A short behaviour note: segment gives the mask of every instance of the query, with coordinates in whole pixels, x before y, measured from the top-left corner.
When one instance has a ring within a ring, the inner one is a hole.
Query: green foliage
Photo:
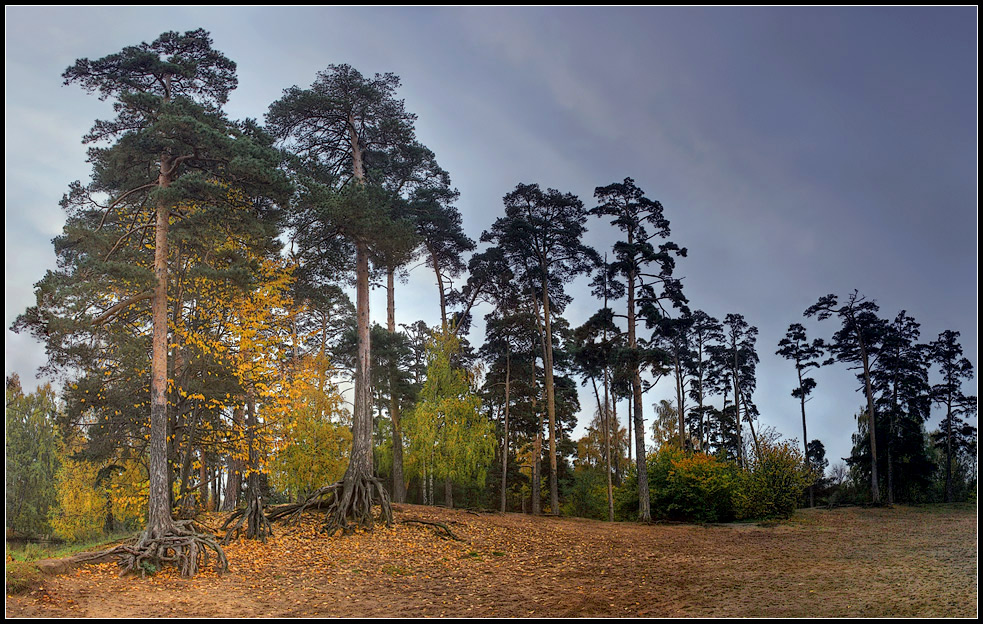
[[[5,506],[7,530],[27,536],[42,536],[52,533],[47,514],[57,505],[54,483],[59,464],[58,449],[61,443],[56,424],[58,410],[52,389],[47,385],[25,396],[16,377],[7,379],[5,421]]]
[[[648,456],[646,463],[653,519],[698,522],[720,522],[743,518],[787,518],[794,512],[805,488],[811,483],[811,477],[800,452],[789,442],[761,443],[761,457],[753,458],[746,470],[740,470],[735,462],[709,455],[684,451],[669,443]],[[636,471],[630,466],[623,484],[615,490],[616,517],[623,520],[635,520],[638,511]]]
[[[666,447],[656,455],[670,455],[670,460],[665,482],[658,487],[651,485],[653,515],[657,517],[663,516],[669,519],[702,522],[715,522],[732,520],[734,513],[733,499],[738,483],[738,472],[734,464],[703,453],[684,454],[676,448]],[[651,477],[655,471],[650,473],[650,484],[654,483]]]
[[[454,361],[460,351],[460,340],[450,332],[435,332],[427,348],[427,376],[416,406],[406,417],[405,429],[409,442],[407,468],[411,476],[433,475],[439,479],[449,478],[456,483],[484,483],[488,468],[494,457],[495,441],[494,425],[481,412],[481,402],[474,389],[472,372],[455,365]]]
[[[746,519],[789,518],[796,508],[804,490],[812,481],[811,473],[805,463],[801,452],[789,442],[779,442],[772,444],[762,441],[760,448],[760,455],[750,458],[746,470],[740,473],[739,486],[735,494],[734,501],[738,518]]]
[[[607,518],[607,484],[605,476],[602,470],[591,468],[575,470],[564,494],[564,502],[561,508],[562,515],[568,515],[602,520]]]

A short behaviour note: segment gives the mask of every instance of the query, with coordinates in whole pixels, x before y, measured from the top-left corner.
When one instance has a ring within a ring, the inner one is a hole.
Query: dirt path
[[[629,617],[974,617],[977,613],[977,512],[971,509],[916,508],[811,510],[799,512],[792,521],[769,527],[744,524],[711,526],[610,524],[586,520],[475,513],[399,504],[396,521],[412,518],[445,522],[463,541],[440,539],[430,526],[405,523],[369,534],[327,539],[317,534],[315,517],[296,528],[281,528],[267,545],[242,542],[226,549],[232,570],[221,577],[210,571],[189,581],[168,570],[146,579],[117,577],[114,563],[85,567],[63,576],[47,577],[41,590],[6,599],[6,617]]]

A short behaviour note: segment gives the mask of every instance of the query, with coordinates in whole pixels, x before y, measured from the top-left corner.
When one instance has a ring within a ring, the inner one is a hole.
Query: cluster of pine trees
[[[166,543],[190,574],[201,551],[220,546],[190,520],[201,509],[237,510],[228,528],[263,538],[269,520],[324,504],[332,531],[372,525],[376,508],[391,522],[390,502],[442,502],[541,513],[576,509],[577,472],[598,474],[613,519],[614,493],[632,463],[640,519],[651,519],[643,394],[664,375],[675,380],[675,400],[660,405],[654,423],[657,442],[747,465],[762,451],[754,400],[757,329],[736,313],[719,320],[689,306],[674,266],[688,251],[672,242],[664,210],[629,179],[596,189],[592,208],[572,194],[522,183],[504,197],[504,213],[480,238],[482,252],[464,232],[449,175],[414,134],[414,117],[397,97],[400,80],[390,73],[367,78],[348,65],[329,65],[308,88],[290,87],[269,109],[264,122],[230,120],[222,108],[237,83],[234,63],[213,48],[206,31],[172,32],[97,60],[81,59],[65,71],[64,80],[113,101],[115,118],[96,122],[88,136],[91,181],[74,183],[65,196],[66,226],[54,243],[59,265],[37,284],[37,303],[16,320],[15,330],[32,332],[48,349],[46,372],[63,379],[62,405],[46,419],[56,430],[63,462],[88,462],[103,519],[110,525],[139,505],[145,530],[126,564],[136,570]],[[974,478],[975,430],[964,422],[976,399],[962,396],[959,384],[973,373],[951,331],[930,345],[917,345],[917,324],[903,313],[892,323],[876,318],[876,306],[855,295],[845,304],[826,296],[806,313],[843,321],[831,342],[807,341],[803,327],[794,324],[779,349],[800,371],[794,396],[802,400],[804,457],[821,472],[822,445],[806,436],[805,402],[816,383],[803,375],[827,356],[860,369],[868,400],[850,467],[858,474],[869,474],[873,500],[885,482],[888,500],[915,500],[920,479],[933,479],[941,451],[949,499]],[[437,284],[440,327],[396,323],[396,281],[423,261]],[[601,307],[582,327],[571,327],[562,315],[572,299],[564,287],[579,276],[589,276]],[[619,242],[604,256],[582,242],[591,216],[619,230]],[[596,412],[586,437],[571,439],[579,411],[578,383],[591,385]],[[387,326],[370,324],[369,289],[375,283],[387,289]],[[933,402],[946,406],[946,421],[936,440],[927,438],[923,428]],[[477,309],[485,309],[485,336],[477,349],[466,340]],[[8,382],[8,458],[19,452],[9,422],[12,401],[26,399]],[[945,382],[928,385],[929,363],[938,365]],[[617,405],[626,401],[628,428],[620,427]]]

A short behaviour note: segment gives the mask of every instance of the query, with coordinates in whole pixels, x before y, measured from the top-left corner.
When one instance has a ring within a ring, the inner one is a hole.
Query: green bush
[[[652,511],[654,515],[668,519],[701,522],[713,522],[728,521],[734,518],[733,495],[738,481],[736,467],[732,463],[701,453],[687,454],[680,457],[677,452],[670,460],[670,466],[666,480],[659,488],[652,487]]]
[[[565,501],[561,507],[563,515],[569,515],[597,519],[607,519],[608,515],[607,500],[607,483],[603,472],[590,468],[573,471],[573,475],[566,488],[564,494]]]
[[[786,441],[772,444],[761,444],[760,455],[750,458],[747,470],[741,471],[734,497],[735,510],[738,518],[747,519],[788,518],[794,513],[804,489],[808,487],[812,478],[799,450]]]
[[[646,458],[650,496],[650,506],[653,519],[698,522],[714,522],[727,521],[734,518],[733,495],[738,483],[737,469],[733,463],[700,453],[688,453],[674,446],[666,445]],[[621,486],[615,491],[615,505],[617,517],[624,520],[636,520],[638,512],[637,475],[632,464]]]

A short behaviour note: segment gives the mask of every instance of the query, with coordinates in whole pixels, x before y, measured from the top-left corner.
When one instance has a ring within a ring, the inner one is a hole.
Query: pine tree
[[[779,349],[776,354],[792,361],[796,368],[798,383],[797,387],[793,389],[791,395],[799,399],[802,419],[804,457],[809,458],[809,441],[807,429],[805,406],[808,396],[816,386],[815,380],[810,377],[803,377],[803,373],[812,368],[819,368],[820,364],[818,358],[822,357],[824,350],[824,345],[821,339],[815,339],[810,343],[807,338],[805,327],[798,323],[794,323],[789,326],[785,337],[778,343]],[[809,485],[810,507],[814,506],[814,486]]]
[[[871,477],[871,493],[873,504],[881,503],[878,475],[877,437],[875,399],[871,375],[873,363],[881,349],[887,324],[877,316],[879,309],[875,302],[869,301],[855,290],[841,306],[835,294],[825,295],[806,310],[804,316],[808,317],[815,316],[821,321],[835,315],[840,318],[842,325],[827,345],[834,358],[827,362],[842,361],[861,371],[857,374],[861,379],[867,402],[866,429],[869,433]]]
[[[615,260],[609,265],[609,276],[612,280],[623,279],[627,296],[627,349],[624,354],[630,383],[639,495],[639,519],[646,522],[651,520],[645,452],[642,397],[643,389],[641,374],[643,368],[652,367],[660,368],[664,359],[663,354],[648,350],[637,336],[638,322],[643,317],[651,324],[656,324],[660,318],[669,316],[669,307],[679,307],[685,304],[680,282],[672,276],[676,256],[686,256],[686,250],[668,241],[656,247],[652,242],[669,236],[669,221],[664,217],[662,203],[647,198],[630,177],[622,182],[596,188],[594,195],[600,204],[589,212],[594,215],[612,217],[611,223],[621,229],[625,238],[614,245]]]
[[[415,241],[413,223],[395,208],[402,206],[394,188],[387,185],[397,167],[389,165],[400,161],[399,150],[415,144],[413,124],[415,116],[405,111],[403,101],[395,98],[401,80],[391,72],[368,79],[349,65],[333,65],[318,74],[310,89],[291,87],[270,108],[266,120],[276,136],[296,155],[292,167],[300,189],[293,211],[294,238],[308,275],[330,282],[339,271],[348,272],[354,255],[357,341],[352,447],[348,469],[340,482],[323,487],[292,513],[298,513],[325,498],[330,499],[326,522],[329,532],[352,532],[356,526],[371,528],[374,524],[372,509],[374,500],[381,504],[381,519],[388,524],[393,523],[389,492],[374,474],[372,446],[371,347],[369,316],[370,259],[378,265],[393,264],[397,249],[411,249]]]
[[[590,271],[599,261],[597,253],[582,242],[587,214],[581,201],[573,195],[553,189],[542,191],[537,184],[519,184],[514,191],[504,197],[506,215],[496,220],[491,229],[481,235],[482,242],[493,242],[500,250],[505,263],[517,278],[524,296],[531,300],[540,329],[543,354],[549,439],[550,495],[551,514],[559,514],[559,495],[557,465],[558,439],[556,386],[554,364],[554,315],[561,313],[569,299],[564,293],[563,285],[575,276]]]
[[[930,392],[934,403],[946,406],[946,415],[941,427],[946,459],[945,480],[945,494],[947,502],[954,502],[953,469],[953,459],[960,450],[961,442],[967,439],[972,441],[972,427],[964,422],[963,417],[975,413],[977,404],[976,397],[964,395],[961,388],[962,380],[972,379],[973,373],[972,363],[962,355],[962,348],[958,341],[959,332],[947,330],[939,335],[937,340],[929,345],[931,361],[938,366],[942,377],[942,382],[933,386]],[[968,429],[969,435],[961,434],[964,429]]]
[[[28,327],[46,342],[53,367],[70,366],[81,358],[96,362],[107,345],[90,339],[110,334],[100,328],[144,315],[149,300],[151,333],[149,470],[150,484],[147,527],[135,546],[121,549],[124,569],[140,570],[144,564],[160,565],[166,549],[185,575],[193,575],[207,550],[215,550],[220,568],[225,566],[224,554],[213,539],[171,518],[167,441],[168,415],[168,289],[172,251],[214,229],[233,231],[260,246],[271,245],[277,202],[289,192],[267,135],[254,122],[231,123],[220,109],[236,85],[235,64],[213,48],[207,32],[198,30],[185,33],[167,32],[150,44],[144,43],[96,60],[80,59],[62,75],[66,82],[114,100],[115,119],[96,122],[85,143],[111,143],[88,150],[93,172],[89,185],[74,183],[62,203],[68,214],[65,233],[54,241],[61,269],[50,273],[38,284],[39,304],[17,320],[20,328]],[[221,269],[239,270],[235,252],[226,256]],[[86,351],[84,343],[97,346]]]

